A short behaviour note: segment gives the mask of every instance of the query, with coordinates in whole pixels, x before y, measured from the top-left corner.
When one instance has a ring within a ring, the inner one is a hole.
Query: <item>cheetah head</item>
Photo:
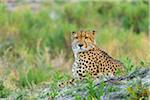
[[[72,48],[74,53],[83,52],[88,50],[94,48],[96,43],[94,38],[95,36],[95,31],[90,32],[84,31],[80,31],[78,32],[72,32],[71,41],[72,39]]]

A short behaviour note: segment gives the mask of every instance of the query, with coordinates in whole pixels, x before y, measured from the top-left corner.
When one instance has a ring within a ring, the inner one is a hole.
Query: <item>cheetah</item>
[[[70,80],[66,82],[66,84],[74,84],[72,83],[76,80],[80,80],[84,79],[84,78],[87,74],[87,73],[91,75],[93,79],[98,78],[104,76],[114,76],[117,70],[119,69],[122,75],[124,72],[124,64],[119,61],[115,59],[110,56],[104,51],[97,47],[96,44],[95,38],[96,32],[94,31],[91,32],[87,31],[80,31],[78,32],[72,32],[71,37],[72,44],[72,48],[74,55],[74,62],[72,66],[72,73],[73,79]],[[58,87],[64,87],[65,83],[64,83],[62,83],[58,85],[60,86]]]

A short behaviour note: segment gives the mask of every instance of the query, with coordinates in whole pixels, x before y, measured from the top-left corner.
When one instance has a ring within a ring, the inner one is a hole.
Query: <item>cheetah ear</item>
[[[72,30],[71,35],[73,35],[77,32],[73,31]]]
[[[95,37],[96,32],[94,29],[92,32],[92,33]]]

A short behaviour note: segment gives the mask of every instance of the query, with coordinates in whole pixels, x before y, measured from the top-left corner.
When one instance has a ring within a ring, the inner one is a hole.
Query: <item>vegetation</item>
[[[35,3],[35,5],[18,0],[14,4],[14,8],[9,7],[8,3],[0,3],[0,79],[4,84],[0,85],[0,98],[7,97],[15,94],[15,98],[26,98],[29,96],[25,93],[31,89],[33,89],[37,86],[36,88],[42,84],[49,82],[52,92],[48,92],[40,97],[47,96],[55,97],[58,95],[57,84],[60,80],[64,80],[68,79],[71,74],[71,65],[73,61],[73,54],[71,49],[70,34],[71,31],[86,30],[93,30],[93,29],[97,31],[96,39],[97,45],[106,51],[111,55],[116,58],[120,60],[125,64],[126,68],[126,74],[127,74],[133,71],[139,66],[145,67],[150,65],[149,59],[150,56],[148,42],[149,44],[148,15],[148,1],[133,1],[129,2],[121,0],[117,2],[106,2],[100,1],[90,2],[74,2],[60,1],[58,0],[51,2],[44,1],[39,3]],[[102,92],[103,85],[97,88],[93,88],[93,83],[89,80],[87,80],[88,85],[86,86],[89,91],[87,99],[98,98],[103,94]],[[137,98],[138,94],[137,91],[133,94],[134,88],[127,88],[131,93],[131,97]],[[77,100],[81,99],[80,95],[75,95]],[[114,91],[114,89],[110,87],[110,91]],[[144,87],[144,91],[148,91]],[[3,87],[1,90],[1,86]]]
[[[10,93],[9,89],[6,89],[6,87],[4,87],[4,85],[2,81],[0,81],[0,98],[6,98]]]

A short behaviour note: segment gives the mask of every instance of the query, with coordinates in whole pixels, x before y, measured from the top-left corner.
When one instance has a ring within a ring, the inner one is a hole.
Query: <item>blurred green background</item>
[[[148,1],[144,0],[130,1],[126,0],[114,1],[80,1],[72,0],[68,2],[67,0],[57,0],[53,1],[41,0],[34,1],[16,0],[0,1],[0,79],[4,80],[5,86],[11,89],[23,87],[29,87],[33,84],[37,84],[46,81],[51,81],[53,76],[56,72],[65,73],[71,74],[71,67],[73,60],[73,54],[71,49],[70,32],[72,31],[87,30],[89,31],[96,30],[96,37],[97,45],[104,50],[110,55],[117,59],[121,60],[124,64],[128,59],[129,63],[131,61],[136,66],[145,66],[150,65],[150,45],[149,32],[148,25],[149,27],[148,5]]]

